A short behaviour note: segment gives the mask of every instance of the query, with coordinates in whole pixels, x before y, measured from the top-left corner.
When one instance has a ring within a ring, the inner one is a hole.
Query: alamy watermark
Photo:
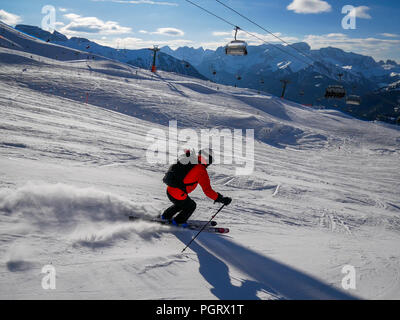
[[[54,266],[52,265],[45,265],[40,272],[45,274],[46,275],[42,278],[41,285],[44,290],[50,290],[48,289],[55,290],[56,288],[56,270]]]
[[[346,30],[351,29],[356,29],[356,26],[357,12],[355,7],[351,5],[345,5],[342,9],[342,14],[345,14],[345,16],[342,20],[342,28]]]
[[[228,164],[235,165],[236,175],[250,175],[254,169],[254,129],[245,129],[245,136],[242,129],[201,129],[198,131],[186,128],[178,131],[177,121],[170,121],[168,131],[160,129],[153,129],[148,132],[146,139],[150,144],[146,152],[146,158],[149,164],[171,164],[175,163],[179,154],[183,154],[185,149],[194,149],[198,150],[205,149],[212,149],[213,153],[213,164]]]
[[[46,5],[42,7],[41,13],[45,15],[42,19],[41,23],[41,27],[43,30],[53,33],[56,27],[56,9],[54,6],[50,5]]]
[[[356,288],[356,271],[354,266],[350,265],[344,265],[342,269],[342,274],[346,274],[345,277],[343,277],[341,284],[343,289],[347,290],[351,289],[355,290]]]

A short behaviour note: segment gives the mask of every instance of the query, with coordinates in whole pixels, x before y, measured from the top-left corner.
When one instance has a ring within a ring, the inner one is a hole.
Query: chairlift
[[[238,56],[243,56],[248,54],[247,49],[247,45],[245,41],[237,40],[237,33],[240,28],[236,26],[235,29],[235,40],[232,41],[225,46],[225,52],[227,55]]]
[[[346,104],[349,105],[359,105],[361,104],[361,100],[360,96],[354,95],[349,95],[346,100]]]
[[[299,93],[300,96],[304,96],[305,92],[304,94],[304,90],[301,90]]]
[[[326,98],[334,98],[341,99],[345,97],[346,96],[346,92],[345,88],[341,85],[330,85],[326,88],[325,97]],[[343,75],[341,72],[340,74],[338,74],[340,80],[340,82]]]
[[[347,105],[357,105],[357,106],[361,104],[361,100],[360,96],[352,94],[347,97],[346,102]],[[354,91],[356,88],[356,86],[354,84],[352,88],[352,93],[354,93]]]
[[[216,69],[214,65],[215,64],[210,64],[209,67],[209,72],[214,76],[215,76],[217,72],[216,73]]]
[[[237,75],[236,78],[237,80],[241,80],[243,78],[239,75]]]
[[[339,85],[329,85],[325,93],[325,98],[336,98],[340,99],[345,97],[346,96],[346,92],[343,86]]]
[[[182,60],[182,65],[183,63],[184,67],[189,68],[190,66],[188,62],[184,60]]]

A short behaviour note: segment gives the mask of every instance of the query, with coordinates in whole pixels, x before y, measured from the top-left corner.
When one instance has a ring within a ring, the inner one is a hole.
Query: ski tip
[[[218,228],[216,229],[218,233],[229,233],[230,229],[229,231],[229,228]]]

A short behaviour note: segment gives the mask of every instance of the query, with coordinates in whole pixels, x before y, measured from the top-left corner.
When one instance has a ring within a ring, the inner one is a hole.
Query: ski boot
[[[184,223],[179,224],[174,220],[176,219],[172,219],[171,222],[172,225],[183,228],[188,228],[189,224],[188,226],[188,223],[184,222]]]

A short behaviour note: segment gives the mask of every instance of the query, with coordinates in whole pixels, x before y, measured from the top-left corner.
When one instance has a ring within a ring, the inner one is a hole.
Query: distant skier
[[[213,158],[211,150],[200,150],[196,160],[196,155],[189,151],[178,160],[178,162],[170,167],[163,180],[167,185],[167,196],[173,205],[166,209],[160,217],[165,220],[170,220],[172,224],[184,227],[188,226],[186,222],[196,209],[196,202],[191,199],[188,194],[195,190],[199,183],[205,195],[216,202],[222,203],[225,205],[229,205],[233,199],[224,196],[214,191],[211,186],[209,176],[206,168],[213,163]]]

